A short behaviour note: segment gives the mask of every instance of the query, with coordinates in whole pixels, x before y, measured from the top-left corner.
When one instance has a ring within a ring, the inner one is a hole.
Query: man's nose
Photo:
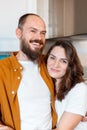
[[[40,32],[39,31],[36,35],[36,39],[37,37],[40,41],[42,39],[41,36]]]

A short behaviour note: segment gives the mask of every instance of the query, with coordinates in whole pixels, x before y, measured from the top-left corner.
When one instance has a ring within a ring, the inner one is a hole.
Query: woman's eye
[[[68,61],[64,60],[61,61],[64,63],[68,63]]]
[[[56,59],[54,57],[50,56],[50,59]]]

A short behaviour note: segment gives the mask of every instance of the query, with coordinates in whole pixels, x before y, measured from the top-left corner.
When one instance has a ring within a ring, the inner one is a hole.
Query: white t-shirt
[[[50,92],[46,84],[41,77],[40,74],[38,67],[39,66],[29,61],[22,61],[20,62],[24,68],[23,72],[22,73],[22,78],[18,91],[18,97],[20,112],[21,128],[21,130],[50,130],[52,128],[52,124],[51,109],[51,97]]]
[[[87,85],[83,83],[78,83],[75,87],[70,90],[72,91],[68,91],[70,92],[66,95],[65,99],[64,99],[61,101],[56,100],[55,103],[56,109],[58,116],[58,121],[59,121],[64,111],[70,112],[75,114],[79,114],[83,116],[85,116],[87,109]],[[87,122],[80,122],[76,128],[73,130],[87,130]]]

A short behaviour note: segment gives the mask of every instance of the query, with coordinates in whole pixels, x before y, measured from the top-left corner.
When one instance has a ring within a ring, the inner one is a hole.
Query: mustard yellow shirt
[[[0,60],[0,123],[4,124],[5,125],[9,126],[16,130],[21,130],[20,127],[20,114],[18,101],[17,92],[20,82],[22,77],[21,72],[23,69],[23,68],[19,62],[17,60],[15,56],[15,54],[12,54],[11,56],[2,60]],[[47,72],[43,57],[41,57],[41,60],[38,66],[39,66],[40,70],[40,73],[43,79],[46,83],[50,91],[52,100],[51,109],[52,107],[52,123],[53,127],[55,126],[57,121],[57,117],[54,105],[54,86],[52,81]]]

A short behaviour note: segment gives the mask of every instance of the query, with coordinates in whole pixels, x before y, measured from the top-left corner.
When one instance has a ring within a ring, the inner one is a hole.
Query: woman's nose
[[[55,61],[54,65],[55,67],[59,67],[60,66],[60,62],[59,61]]]

